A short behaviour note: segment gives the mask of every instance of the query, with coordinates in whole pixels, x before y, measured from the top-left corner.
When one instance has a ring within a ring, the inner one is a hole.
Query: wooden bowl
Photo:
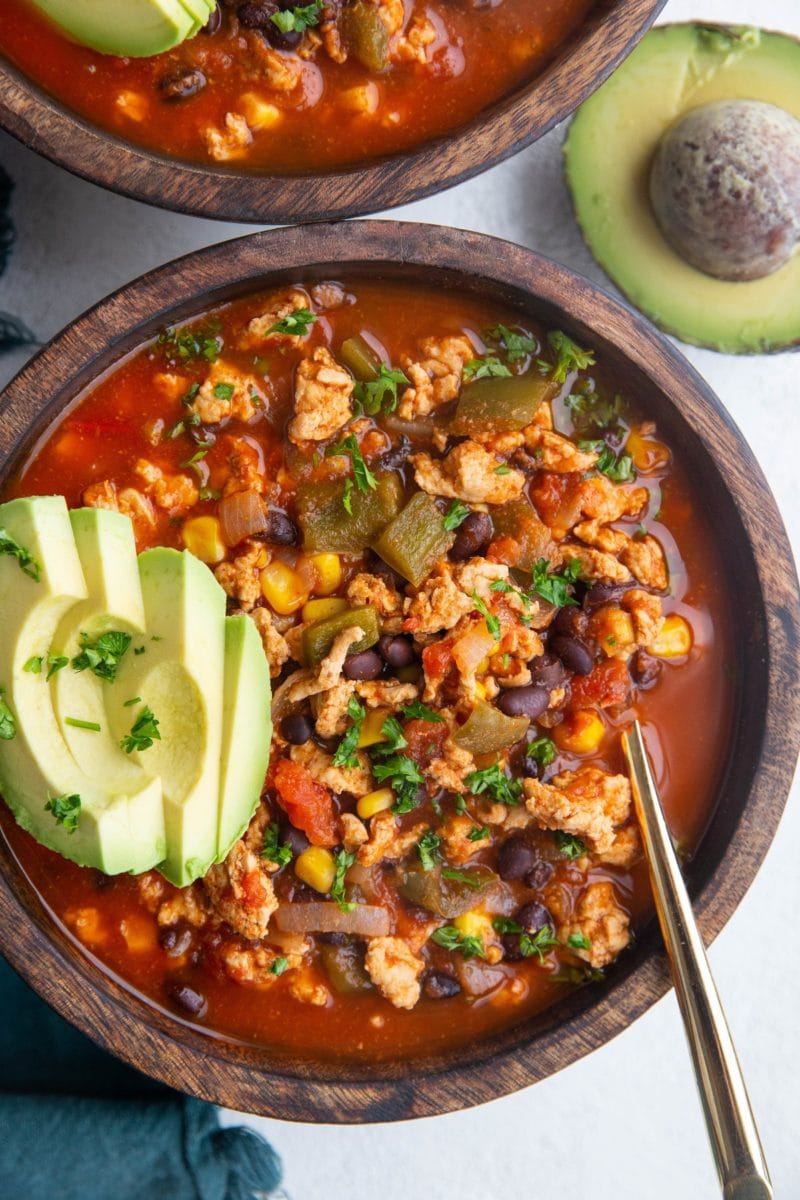
[[[568,116],[616,68],[650,26],[667,0],[597,0],[595,8],[539,75],[482,112],[462,128],[409,151],[335,170],[297,174],[270,174],[173,159],[136,146],[84,121],[27,79],[0,55],[0,127],[40,154],[87,180],[139,200],[185,213],[236,222],[273,223],[303,222],[355,216],[408,203],[460,183],[523,149]]]
[[[489,302],[517,308],[597,349],[623,387],[653,413],[693,479],[701,481],[703,505],[720,541],[735,614],[739,676],[730,748],[711,825],[686,873],[701,929],[707,941],[719,932],[745,894],[774,835],[788,792],[800,738],[797,578],[779,512],[753,454],[720,403],[682,357],[642,318],[564,267],[522,248],[481,235],[419,224],[359,222],[277,230],[210,247],[161,268],[124,287],[73,323],[29,362],[0,398],[0,486],[82,388],[166,323],[187,320],[210,307],[263,287],[333,277],[417,280],[478,294]],[[5,843],[0,838],[0,950],[47,1002],[97,1042],[146,1073],[226,1106],[287,1119],[332,1122],[383,1121],[430,1115],[490,1100],[544,1078],[616,1036],[666,992],[669,974],[654,921],[602,982],[583,987],[541,1015],[477,1044],[416,1061],[335,1063],[287,1056],[201,1031],[149,1002],[103,970],[46,911]]]

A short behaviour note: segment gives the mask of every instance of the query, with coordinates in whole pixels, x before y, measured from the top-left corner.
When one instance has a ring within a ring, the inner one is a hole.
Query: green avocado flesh
[[[136,57],[157,55],[194,36],[205,23],[214,7],[214,0],[33,0],[37,7],[79,43],[103,53]]]
[[[256,627],[247,617],[225,617],[225,596],[209,568],[186,551],[154,548],[137,557],[130,520],[116,513],[89,509],[69,512],[62,497],[41,497],[0,504],[0,608],[5,622],[0,658],[0,791],[17,819],[38,841],[77,863],[112,874],[157,868],[172,882],[183,887],[225,856],[250,820],[263,788],[271,736],[269,671]]]
[[[749,353],[779,350],[800,342],[800,255],[796,254],[773,274],[743,283],[716,279],[687,264],[671,247],[658,227],[649,199],[649,169],[663,133],[687,112],[715,101],[744,98],[764,101],[800,118],[800,40],[758,30],[684,24],[663,26],[651,31],[609,80],[577,111],[565,143],[566,176],[578,222],[595,258],[632,303],[666,331],[687,342],[730,353]]]

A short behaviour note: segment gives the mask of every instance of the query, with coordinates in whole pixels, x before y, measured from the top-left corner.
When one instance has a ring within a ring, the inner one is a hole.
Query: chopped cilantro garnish
[[[593,391],[582,391],[565,398],[565,404],[570,414],[574,428],[581,431],[616,428],[624,430],[624,426],[621,420],[624,404],[622,396],[618,394],[610,401]]]
[[[8,741],[13,740],[16,735],[16,723],[14,715],[4,698],[5,694],[5,689],[0,687],[0,740]]]
[[[333,758],[333,765],[337,767],[354,768],[358,766],[356,751],[366,713],[366,707],[360,703],[356,695],[352,695],[348,701],[347,714],[351,720],[351,725],[339,743]]]
[[[128,700],[124,702],[123,707],[131,707],[138,703],[141,703],[141,697],[137,696]]]
[[[163,350],[168,361],[177,362],[185,362],[195,359],[204,359],[212,364],[216,361],[221,349],[221,340],[212,325],[205,329],[197,330],[176,328],[164,330],[157,339],[157,346]]]
[[[467,840],[474,842],[481,841],[489,838],[490,834],[489,828],[486,825],[474,828],[467,834]]]
[[[378,744],[374,747],[374,752],[382,755],[394,753],[405,748],[408,744],[399,721],[394,716],[388,716],[381,725],[381,733],[386,740],[384,743]]]
[[[511,473],[511,468],[506,464],[504,463],[494,468],[494,473],[497,475],[506,475]]]
[[[213,391],[214,397],[229,404],[232,399],[234,394],[235,388],[234,384],[226,382],[219,382],[215,384]]]
[[[457,500],[453,500],[450,505],[443,519],[443,528],[447,531],[452,531],[459,527],[470,513],[471,509],[466,505]]]
[[[48,681],[59,671],[68,665],[69,661],[68,657],[64,656],[56,656],[49,652],[46,658],[46,662],[48,669],[46,679]]]
[[[348,515],[352,516],[353,512],[352,503],[353,480],[350,476],[345,479],[342,497],[342,504]]]
[[[479,380],[483,378],[500,377],[511,377],[511,370],[494,355],[486,355],[471,360],[464,364],[463,375],[465,381]]]
[[[272,14],[270,18],[282,33],[296,32],[301,33],[307,29],[318,24],[323,10],[323,0],[313,0],[311,4],[280,10]],[[301,308],[300,313],[309,312]]]
[[[560,572],[551,572],[549,560],[541,557],[534,565],[532,569],[532,582],[533,590],[545,600],[557,607],[577,604],[571,594],[571,588],[578,578],[581,570],[581,564],[579,559],[572,559],[568,561]]]
[[[33,656],[28,659],[24,665],[23,670],[29,673],[39,675],[42,671],[43,661],[43,656]]]
[[[495,763],[488,767],[472,772],[465,777],[465,783],[472,794],[477,795],[485,793],[497,802],[513,806],[519,803],[522,790],[522,783],[517,779],[512,780],[507,777],[500,768],[499,764]]]
[[[374,416],[382,411],[391,412],[396,409],[398,400],[398,386],[409,385],[410,381],[402,370],[390,368],[387,364],[381,364],[377,378],[369,381],[360,381],[355,384],[353,395],[356,413]]]
[[[306,336],[311,325],[317,321],[317,317],[307,308],[303,307],[275,322],[268,330],[268,334],[277,333],[302,337]],[[272,19],[282,28],[276,18],[293,18],[293,13],[302,11],[297,9],[274,13]],[[287,32],[296,27],[291,24],[281,31]]]
[[[490,634],[495,640],[499,640],[501,632],[501,627],[499,619],[491,613],[485,603],[478,595],[476,591],[472,591],[471,597],[474,607],[484,618]]]
[[[101,732],[101,725],[97,723],[76,718],[66,717],[63,722],[69,726],[76,728],[94,732]]]
[[[0,555],[10,556],[16,559],[21,571],[36,582],[40,582],[41,574],[41,566],[29,551],[19,544],[7,530],[0,528]]]
[[[159,729],[159,721],[147,705],[142,710],[132,726],[130,733],[121,740],[120,746],[128,755],[134,751],[143,751],[152,746],[155,740],[161,740],[161,735]]]
[[[402,705],[400,710],[405,717],[420,719],[430,723],[444,723],[444,717],[431,709],[418,700],[415,700],[407,704]]]
[[[581,931],[570,935],[567,940],[569,947],[581,950],[589,950],[591,947],[591,940]]]
[[[548,766],[555,760],[557,753],[557,749],[554,741],[550,738],[545,736],[541,736],[528,744],[525,751],[526,757],[531,758],[543,768]]]
[[[343,455],[349,456],[356,485],[360,491],[366,492],[377,487],[377,479],[367,466],[359,448],[355,435],[351,434],[340,442],[326,451],[326,456]]]
[[[527,932],[517,923],[511,919],[502,916],[494,918],[492,923],[495,930],[502,934],[519,935],[519,950],[523,957],[537,956],[540,963],[544,963],[544,956],[546,951],[559,944],[552,927],[547,923],[534,933]]]
[[[387,782],[394,792],[397,798],[393,811],[398,814],[409,812],[418,806],[419,802],[417,794],[424,782],[424,778],[414,760],[404,754],[395,754],[382,761],[373,763],[373,773],[378,781]]]
[[[356,906],[354,902],[347,901],[345,893],[345,874],[355,861],[355,854],[342,849],[334,853],[335,867],[335,875],[330,891],[331,896],[341,912],[351,912]]]
[[[597,470],[607,476],[612,482],[621,483],[629,481],[637,477],[631,456],[627,454],[616,455],[611,447],[601,440],[585,440],[578,443],[579,449],[598,454],[598,458],[595,466]]]
[[[57,823],[63,825],[70,834],[76,831],[81,805],[80,796],[76,794],[66,795],[50,798],[44,806],[45,810],[51,812]]]
[[[466,959],[476,957],[485,958],[485,952],[481,938],[474,935],[468,935],[463,933],[454,926],[443,926],[433,932],[430,939],[446,950],[458,952]]]
[[[425,871],[431,870],[441,858],[441,848],[442,838],[432,830],[427,830],[422,836],[417,844],[417,850],[422,866]]]
[[[503,347],[508,361],[513,363],[531,355],[537,354],[539,350],[539,344],[537,340],[528,335],[514,331],[502,324],[498,324],[494,329],[487,332],[487,338]]]
[[[587,853],[587,848],[583,841],[573,835],[560,831],[554,831],[554,837],[559,850],[562,855],[570,860],[574,860],[582,856]]]
[[[557,361],[553,373],[553,378],[556,382],[563,383],[570,372],[581,370],[593,365],[595,360],[592,350],[583,350],[562,331],[551,331],[547,336],[548,342],[557,355]]]
[[[77,673],[88,669],[99,678],[110,682],[114,681],[121,661],[128,649],[132,640],[132,635],[123,631],[108,630],[92,640],[86,632],[80,632],[80,654],[72,659],[72,667]]]
[[[289,863],[293,857],[293,851],[288,843],[281,844],[279,838],[279,826],[277,822],[271,822],[264,830],[261,852],[261,857],[276,864],[281,867]]]
[[[270,967],[271,974],[278,976],[282,975],[288,966],[288,958],[284,956],[277,956],[273,961]]]
[[[443,878],[462,884],[471,890],[476,891],[480,890],[483,886],[483,881],[466,871],[462,871],[454,868],[444,867],[441,873]]]

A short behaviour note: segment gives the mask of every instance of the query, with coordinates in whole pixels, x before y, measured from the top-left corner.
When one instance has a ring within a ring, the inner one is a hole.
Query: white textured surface
[[[534,1200],[709,1200],[718,1193],[675,1001],[671,994],[614,1043],[537,1087],[469,1112],[391,1127],[312,1127],[249,1119],[269,1137],[284,1157],[287,1189],[295,1200],[403,1200],[419,1191],[429,1200],[496,1200],[508,1196]],[[0,134],[0,161],[18,183],[14,208],[20,239],[10,270],[0,285],[0,308],[20,314],[43,339],[50,336],[91,303],[144,270],[200,246],[249,230],[160,212],[100,191],[48,165]],[[800,980],[797,922],[800,899],[798,786],[764,867],[740,908],[712,949],[711,957],[747,1077],[779,1200],[800,1198],[800,1062],[796,1017]],[[560,130],[516,158],[456,190],[398,211],[398,216],[471,228],[515,240],[561,260],[603,283],[571,220],[560,167]],[[800,430],[799,356],[735,359],[689,348],[688,356],[713,386],[750,441],[778,498],[795,548],[800,544],[800,500],[797,459]],[[800,0],[671,0],[662,18],[752,22],[800,34]],[[0,361],[0,384],[25,360],[22,353]]]

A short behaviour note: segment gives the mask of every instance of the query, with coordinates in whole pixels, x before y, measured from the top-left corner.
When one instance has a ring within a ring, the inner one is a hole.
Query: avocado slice
[[[132,749],[131,757],[149,775],[162,781],[167,851],[159,869],[172,883],[182,887],[204,874],[217,855],[223,716],[222,703],[225,673],[225,594],[208,567],[186,551],[158,547],[139,555],[139,573],[144,603],[146,635],[137,641],[120,663],[114,688],[106,690],[107,711],[114,737],[119,741],[130,735],[149,709],[159,723],[158,735],[150,745]]]
[[[752,28],[734,28],[692,24],[665,25],[650,31],[608,81],[576,112],[565,143],[565,169],[577,219],[592,254],[625,295],[660,327],[689,343],[731,353],[749,353],[779,350],[800,342],[800,252],[772,274],[745,283],[715,279],[685,262],[666,241],[655,219],[648,193],[650,165],[663,133],[687,112],[714,101],[743,98],[766,101],[800,118],[800,40]]]
[[[0,791],[20,824],[40,842],[81,865],[97,867],[108,874],[144,870],[160,861],[164,845],[159,785],[145,781],[142,788],[114,794],[104,786],[104,781],[84,773],[70,752],[60,730],[46,676],[55,663],[47,658],[58,627],[75,606],[87,602],[88,592],[63,496],[18,499],[0,506],[0,609],[3,615],[3,637],[0,641],[0,686],[5,704],[13,715],[12,735],[0,739]],[[47,805],[68,796],[71,820],[60,820]]]
[[[256,809],[263,789],[269,758],[272,732],[271,711],[271,690],[269,669],[257,628],[250,618],[244,615],[227,617],[225,623],[225,674],[217,861],[222,861],[235,841],[241,837]]]
[[[103,53],[129,57],[146,57],[159,54],[195,35],[207,20],[214,6],[209,0],[78,0],[33,0],[36,6],[79,43]]]

